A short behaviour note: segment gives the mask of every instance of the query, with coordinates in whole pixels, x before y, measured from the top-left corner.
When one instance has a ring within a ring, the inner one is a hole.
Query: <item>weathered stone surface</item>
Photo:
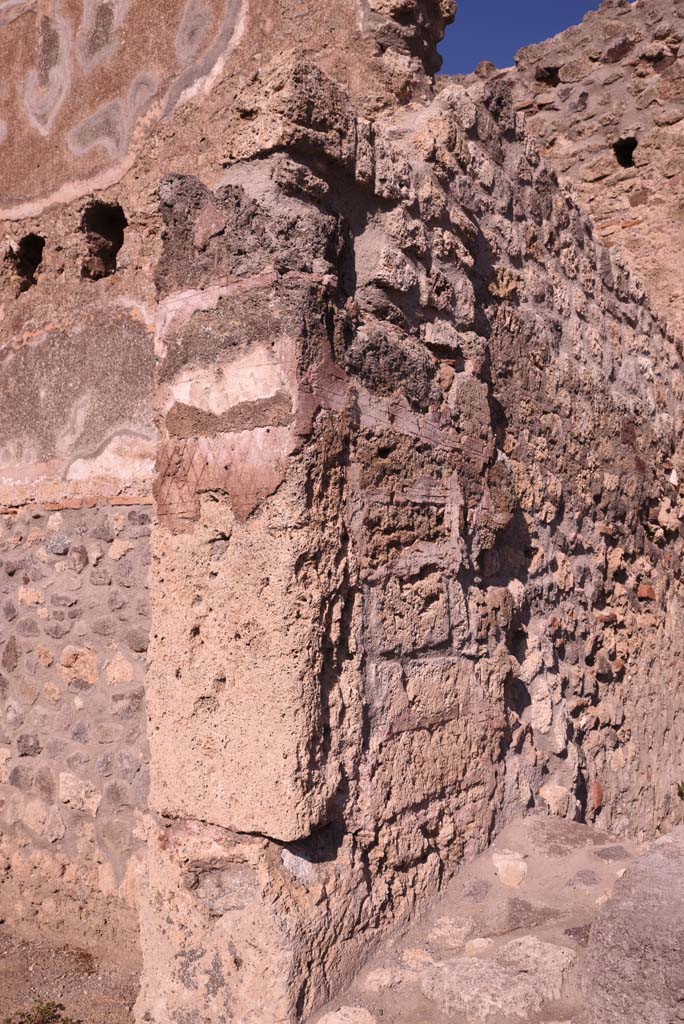
[[[356,1013],[368,1012],[378,1021],[389,1020],[396,1024],[510,1024],[514,1022],[572,1024],[588,1021],[586,992],[604,990],[602,980],[614,959],[609,935],[601,933],[608,946],[602,948],[597,935],[606,912],[617,901],[626,876],[643,870],[644,881],[650,878],[652,852],[639,859],[641,851],[633,843],[626,844],[622,869],[599,856],[611,843],[611,836],[586,825],[535,815],[509,823],[495,842],[493,853],[515,857],[530,868],[515,897],[498,873],[490,851],[461,868],[440,899],[419,922],[381,946],[347,991],[312,1020],[319,1024],[353,1008]],[[618,989],[626,1006],[632,983],[626,974],[608,984],[604,1006]],[[578,875],[588,876],[586,889],[569,888],[568,883]],[[633,1020],[656,1020],[638,1003]],[[484,895],[475,905],[469,895],[476,889]],[[597,934],[595,946],[587,947],[588,934]],[[460,949],[454,949],[454,935],[459,935]],[[591,1024],[604,1019],[600,1011]]]
[[[86,942],[120,961],[135,958],[137,884],[133,881],[140,872],[142,843],[135,835],[135,814],[147,807],[147,748],[143,707],[140,701],[126,731],[111,732],[116,718],[109,698],[142,682],[144,666],[139,656],[116,660],[130,628],[148,630],[144,556],[147,538],[131,539],[139,565],[135,578],[136,605],[121,612],[112,632],[102,636],[95,627],[107,609],[107,588],[93,586],[75,563],[64,566],[78,546],[71,545],[69,555],[52,555],[34,584],[36,550],[53,536],[84,537],[102,514],[68,508],[51,515],[29,508],[1,518],[0,559],[10,550],[22,557],[23,567],[0,583],[0,591],[16,606],[38,609],[35,634],[4,633],[0,687],[0,779],[6,794],[0,802],[0,847],[6,868],[0,882],[0,910],[8,928],[21,935],[49,939],[56,934],[77,946]],[[123,806],[114,807],[107,798],[99,760],[105,751],[112,757],[111,780],[131,783]],[[67,622],[78,622],[78,636],[60,630]],[[134,525],[127,520],[121,537],[129,538]],[[104,511],[107,521],[116,513]]]
[[[153,804],[164,813],[297,845],[324,829],[353,837],[354,854],[368,859],[365,895],[382,928],[384,893],[392,892],[392,917],[409,914],[414,896],[433,891],[459,857],[483,848],[493,823],[532,803],[575,818],[590,812],[621,829],[648,830],[673,816],[679,695],[643,671],[660,693],[647,726],[635,665],[652,663],[650,628],[667,631],[667,672],[677,672],[679,596],[664,619],[638,593],[639,585],[680,587],[666,566],[680,546],[679,534],[652,535],[646,508],[678,501],[669,478],[649,470],[637,450],[677,451],[678,348],[620,262],[596,245],[587,221],[545,168],[501,88],[482,83],[448,85],[419,114],[378,120],[363,150],[357,144],[367,130],[345,93],[301,61],[251,90],[251,125],[213,197],[205,184],[188,177],[164,182],[160,194],[167,230],[161,264],[163,358],[158,405],[160,448],[152,603],[165,629],[155,634],[150,653],[157,669],[150,680]],[[269,152],[275,138],[295,163],[315,151],[324,188],[282,189],[281,164]],[[347,193],[336,191],[332,168],[342,168],[354,208],[365,210],[352,253],[344,250]],[[348,970],[350,959],[335,942],[315,950],[330,985]],[[328,913],[338,931],[350,910],[324,882]],[[275,276],[265,277],[285,216],[293,219]],[[304,936],[319,916],[311,893],[299,902]],[[310,967],[299,1005],[314,1006],[319,992]],[[541,920],[546,909],[512,905],[510,919]],[[456,331],[459,341],[439,343],[425,321]],[[648,801],[650,820],[642,819],[644,786],[661,786]],[[659,745],[634,739],[645,729],[657,729]],[[335,857],[321,866],[322,874],[346,870]],[[674,376],[653,359],[656,348],[672,364]],[[656,748],[660,772],[642,770]],[[203,224],[231,224],[226,239]],[[210,284],[215,265],[231,284]],[[643,766],[636,774],[622,770],[630,757]],[[258,176],[246,169],[259,156]]]
[[[640,1024],[646,1020],[655,1024],[670,1024],[683,1019],[684,962],[684,832],[681,828],[656,842],[647,855],[629,866],[616,883],[612,896],[601,908],[591,930],[587,952],[587,971],[582,984],[591,1024]]]
[[[422,973],[421,984],[424,994],[436,1003],[441,1013],[447,1020],[457,1013],[474,1022],[485,1022],[497,1016],[515,1019],[531,1019],[542,1007],[545,1001],[554,1001],[560,998],[566,977],[575,960],[575,955],[570,949],[563,949],[532,937],[526,937],[505,943],[489,961],[473,957],[465,957],[443,961]]]
[[[603,3],[580,24],[544,43],[526,47],[516,57],[516,70],[505,74],[517,102],[545,154],[563,182],[569,184],[592,218],[599,238],[608,246],[617,247],[644,284],[652,303],[681,335],[684,324],[684,295],[678,269],[681,259],[683,175],[681,165],[681,123],[684,116],[684,65],[680,51],[684,33],[684,10],[674,0],[652,0],[636,3]]]
[[[40,904],[47,879],[65,878],[44,922],[61,929],[69,902],[124,933],[138,904],[145,964],[136,1015],[147,1024],[210,1024],[229,1015],[248,1024],[291,1024],[304,1019],[350,979],[374,944],[440,891],[461,861],[482,852],[513,817],[528,810],[599,822],[621,836],[649,837],[677,821],[684,715],[678,677],[683,654],[682,349],[619,254],[602,247],[587,216],[540,157],[534,136],[495,74],[432,86],[436,44],[454,11],[450,0],[344,0],[340,3],[169,3],[160,26],[136,4],[77,5],[39,17],[31,5],[0,5],[0,46],[20,67],[0,132],[11,173],[3,180],[0,375],[6,400],[0,412],[1,590],[2,842],[10,866],[2,885],[15,918]],[[550,1014],[572,980],[588,921],[567,920],[565,943],[508,934],[555,927],[561,911],[537,887],[531,854],[500,843],[467,899],[471,921],[434,927],[427,951],[418,946],[374,979],[377,994],[412,984],[416,1001],[395,1010],[485,1017]],[[596,61],[583,51],[535,80],[548,89],[575,89],[599,62],[609,76],[635,53],[631,34],[610,28]],[[630,859],[629,845],[605,839],[587,864],[579,856],[562,889],[578,906]],[[670,82],[662,57],[649,49],[644,59]],[[562,834],[547,840],[572,852],[573,825]],[[137,900],[143,840],[148,876]],[[343,1013],[376,1012],[351,998]],[[149,569],[151,629],[144,597]]]

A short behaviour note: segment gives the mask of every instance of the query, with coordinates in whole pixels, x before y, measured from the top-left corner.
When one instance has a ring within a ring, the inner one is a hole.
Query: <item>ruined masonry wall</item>
[[[231,1013],[251,1022],[300,1020],[355,970],[373,942],[434,895],[462,858],[482,849],[510,816],[532,808],[647,837],[668,827],[678,813],[684,698],[677,681],[682,652],[682,350],[622,260],[602,247],[589,220],[540,158],[532,136],[499,83],[448,84],[433,102],[368,123],[338,86],[311,63],[293,62],[288,68],[264,69],[241,100],[251,116],[231,138],[232,162],[209,183],[193,175],[168,175],[159,186],[165,238],[157,270],[163,321],[157,413],[160,433],[152,587],[155,629],[148,697],[152,721],[152,802],[169,827],[152,839],[145,907],[165,906],[166,918],[142,912],[145,973],[137,1012],[155,1021],[211,1020]]]
[[[143,505],[49,511],[33,506],[0,515],[0,608],[3,641],[0,656],[0,695],[3,713],[0,728],[0,850],[3,860],[0,898],[3,919],[17,933],[32,937],[59,934],[62,941],[81,946],[86,935],[91,949],[105,948],[109,957],[135,959],[137,896],[143,842],[142,814],[147,804],[149,766],[144,695],[144,670],[149,628],[148,586],[150,507]]]
[[[648,289],[653,305],[681,334],[684,327],[684,294],[680,270],[684,256],[684,173],[681,156],[684,139],[684,5],[678,0],[604,0],[597,12],[590,12],[580,24],[549,40],[523,49],[516,57],[516,68],[503,74],[515,92],[516,107],[524,113],[546,157],[565,183],[570,184],[595,224],[599,236],[606,246],[617,246]],[[619,159],[615,147],[624,147]]]
[[[0,158],[5,169],[0,186],[0,391],[0,482],[5,610],[0,620],[2,788],[0,826],[4,869],[0,878],[0,906],[7,925],[29,934],[61,934],[115,956],[136,949],[142,844],[153,820],[146,811],[143,670],[147,616],[143,602],[149,558],[145,537],[154,475],[157,429],[154,420],[155,358],[163,360],[166,307],[160,304],[154,270],[160,258],[164,228],[159,202],[160,171],[200,172],[213,179],[225,158],[224,148],[248,112],[239,105],[248,79],[267,62],[287,62],[287,52],[315,52],[328,73],[348,86],[369,113],[431,92],[437,42],[454,10],[452,0],[417,0],[409,5],[378,0],[350,0],[331,9],[311,0],[292,10],[277,0],[252,5],[245,0],[165,0],[153,6],[146,2],[3,0],[0,4],[0,55],[13,87],[0,90]],[[163,636],[167,626],[158,614],[154,626]],[[359,58],[351,69],[346,55],[353,50]]]
[[[153,28],[135,3],[104,15],[95,36],[106,48],[88,64],[90,5],[66,4],[37,23],[32,3],[0,4],[5,43],[41,39],[41,67],[22,65],[21,81],[47,119],[30,129],[25,94],[16,93],[6,135],[50,153],[49,181],[16,173],[7,183],[0,293],[0,373],[17,386],[0,440],[0,499],[27,571],[4,577],[16,617],[2,621],[1,659],[10,659],[3,719],[9,753],[3,807],[9,905],[32,863],[54,880],[55,915],[103,905],[132,926],[126,906],[137,899],[143,962],[137,1017],[146,1024],[299,1024],[353,974],[376,941],[435,895],[462,859],[481,850],[512,815],[532,809],[647,837],[672,824],[684,741],[684,699],[677,680],[684,649],[682,347],[621,257],[604,249],[590,220],[550,170],[501,80],[431,84],[435,45],[454,9],[448,0],[345,0],[341,3],[167,4],[158,69],[148,67]],[[151,629],[144,697],[150,753],[150,794],[144,814],[141,680],[145,614],[140,600],[149,558]],[[87,146],[73,146],[74,111],[92,118],[101,105]],[[94,886],[82,900],[65,899],[74,865]],[[46,695],[59,689],[60,730],[48,737]],[[52,798],[39,790],[50,744],[56,744]],[[222,16],[236,28],[219,53],[212,49]],[[46,505],[62,505],[60,529],[50,529]],[[144,74],[147,91],[117,94]],[[79,103],[77,83],[99,83]]]

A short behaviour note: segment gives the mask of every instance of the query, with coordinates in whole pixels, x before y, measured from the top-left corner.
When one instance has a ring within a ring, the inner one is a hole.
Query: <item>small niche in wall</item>
[[[125,229],[129,225],[121,205],[105,203],[100,201],[92,201],[84,209],[81,222],[81,229],[87,237],[88,253],[82,265],[81,276],[95,280],[114,274],[117,268],[117,256],[124,243]]]
[[[613,144],[613,148],[617,161],[621,167],[626,168],[634,167],[634,154],[639,142],[635,137],[631,136],[620,139]]]
[[[36,277],[38,269],[42,261],[45,244],[45,238],[35,233],[30,233],[21,238],[16,248],[11,250],[9,257],[14,267],[15,272],[19,280],[19,292],[23,292],[36,284]]]
[[[536,80],[539,82],[554,88],[558,87],[560,83],[560,79],[559,75],[560,71],[560,67],[556,66],[541,66],[536,69],[535,76]]]

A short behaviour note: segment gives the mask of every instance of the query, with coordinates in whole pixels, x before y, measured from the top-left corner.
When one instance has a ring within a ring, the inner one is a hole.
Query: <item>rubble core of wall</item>
[[[607,246],[617,246],[647,288],[651,303],[681,334],[684,327],[684,292],[681,279],[684,182],[681,154],[684,137],[684,63],[681,56],[684,37],[684,5],[678,0],[604,0],[598,11],[587,14],[582,23],[545,42],[522,49],[516,58],[516,68],[502,73],[514,90],[516,107],[523,112],[545,156],[575,193],[595,224],[598,236]]]
[[[384,930],[433,895],[461,858],[481,850],[512,814],[532,807],[638,836],[652,835],[673,820],[682,740],[682,697],[674,684],[681,658],[681,353],[622,260],[600,246],[590,223],[542,160],[502,85],[448,83],[432,103],[369,122],[318,67],[299,62],[264,68],[241,98],[250,120],[225,141],[230,164],[211,180],[172,174],[158,188],[166,233],[157,275],[160,302],[158,422],[160,434],[152,579],[154,672],[149,681],[153,806],[167,821],[153,845],[146,907],[165,906],[165,916],[141,914],[146,971],[137,1013],[148,1021],[301,1020],[348,977]]]
[[[9,398],[0,415],[0,500],[8,545],[47,501],[65,505],[70,549],[39,564],[55,592],[75,536],[93,538],[99,516],[122,525],[96,567],[84,567],[80,647],[96,652],[97,681],[83,693],[64,681],[54,737],[39,692],[19,731],[3,706],[10,774],[60,740],[74,798],[54,797],[66,831],[54,844],[36,829],[35,799],[9,780],[2,786],[8,858],[26,904],[31,867],[55,880],[55,921],[100,905],[130,935],[126,904],[136,898],[138,842],[148,839],[138,907],[144,964],[137,1017],[146,1024],[284,1024],[304,1020],[350,977],[387,929],[427,903],[462,860],[483,849],[515,813],[535,809],[641,838],[667,828],[674,821],[684,724],[677,681],[682,655],[682,346],[653,312],[644,290],[540,158],[537,144],[500,81],[445,82],[433,97],[434,46],[454,9],[450,0],[344,0],[335,6],[265,0],[261,5],[168,2],[154,69],[148,66],[149,21],[141,3],[86,5],[42,16],[21,0],[0,5],[2,39],[24,70],[0,144],[14,171],[3,187],[0,369]],[[138,706],[111,748],[145,761],[141,732],[145,698],[150,749],[149,817],[141,790],[99,770],[98,728],[117,723],[129,691]],[[154,476],[149,668],[140,693],[145,629],[138,596],[112,610],[118,564],[132,560],[141,597],[147,559],[139,520]],[[117,651],[136,668],[116,707],[106,674]],[[89,738],[79,772],[71,764],[82,709]],[[112,584],[97,595],[89,574],[112,562]],[[25,78],[28,47],[39,34],[39,67]],[[72,637],[49,647],[58,671]],[[85,58],[90,30],[103,45],[97,59]],[[16,632],[3,622],[2,658]],[[7,692],[28,680],[18,664]],[[71,132],[90,118],[80,149]],[[128,649],[134,617],[141,651]],[[70,888],[85,869],[89,890]]]
[[[145,506],[105,509],[47,511],[35,506],[0,515],[0,693],[3,715],[0,725],[0,916],[14,934],[52,938],[80,947],[86,935],[91,949],[102,948],[115,959],[135,957],[139,876],[143,867],[144,813],[147,803],[149,759],[145,721],[144,674],[149,628],[148,573],[150,509]]]
[[[434,48],[454,10],[453,0],[349,0],[329,9],[312,0],[298,5],[296,16],[279,0],[253,5],[238,0],[164,3],[164,19],[150,19],[150,4],[101,1],[59,5],[6,0],[0,4],[0,46],[16,86],[1,99],[0,152],[9,171],[0,184],[0,373],[4,402],[0,415],[0,508],[11,524],[36,511],[59,508],[86,524],[112,506],[116,515],[149,503],[156,432],[151,416],[155,343],[163,354],[165,318],[178,315],[158,300],[152,271],[159,261],[164,226],[159,205],[159,170],[201,174],[214,185],[226,139],[237,139],[252,115],[241,103],[246,83],[274,52],[286,68],[292,52],[313,53],[333,78],[347,84],[366,113],[433,93],[431,73],[440,63]],[[54,890],[43,900],[46,914],[26,914],[25,930],[57,927],[81,943],[96,945],[106,933],[113,955],[135,944],[130,906],[136,887],[134,857],[127,877],[112,879],[111,853],[97,845],[99,804],[94,825],[85,809],[67,829],[68,856],[18,822],[3,823],[4,851],[11,869],[4,877],[3,898],[20,910],[29,901],[35,909],[41,890],[26,895],[41,871]],[[257,409],[188,411],[178,402],[174,437],[192,436],[197,429],[229,431],[238,423],[286,422],[291,412],[282,394]],[[60,728],[70,743],[79,708],[63,703]],[[76,779],[99,799],[101,779],[86,768]],[[23,808],[23,797],[11,785],[6,799],[10,817]],[[143,836],[139,803],[128,836],[135,848]],[[83,636],[82,646],[96,650],[101,671],[101,636]],[[117,614],[102,608],[102,622],[111,617],[118,637]],[[96,722],[104,708],[97,699],[90,710]],[[6,745],[19,756],[11,728]],[[3,629],[0,642],[4,647],[12,631]],[[156,868],[154,847],[149,857],[152,874]],[[84,879],[81,886],[71,885],[72,874]],[[350,68],[349,49],[360,58]]]

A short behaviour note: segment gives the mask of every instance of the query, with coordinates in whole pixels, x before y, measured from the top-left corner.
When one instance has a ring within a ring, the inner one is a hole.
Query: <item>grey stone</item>
[[[72,627],[71,621],[66,621],[62,622],[56,621],[57,622],[52,622],[44,626],[44,633],[54,639],[60,639],[68,634]]]
[[[40,765],[35,774],[34,783],[34,788],[47,802],[51,802],[55,799],[56,789],[55,781],[51,771],[46,765]]]
[[[20,620],[16,627],[16,629],[18,634],[28,637],[33,636],[38,636],[40,632],[37,620],[30,618]]]
[[[9,777],[9,784],[22,791],[27,792],[31,790],[33,783],[34,774],[32,769],[23,765],[17,765],[10,770]]]
[[[111,584],[111,574],[108,569],[103,566],[100,566],[93,568],[90,574],[90,583],[94,586],[107,586]]]
[[[572,888],[588,888],[599,885],[600,881],[600,877],[596,872],[586,869],[577,872],[568,882],[567,885]]]
[[[139,771],[141,766],[139,761],[125,751],[119,752],[120,773],[122,778],[129,782],[133,780]]]
[[[91,759],[89,754],[85,752],[77,751],[67,757],[67,764],[69,768],[76,772],[77,772],[85,768],[89,765]]]
[[[674,1024],[684,1020],[684,827],[657,843],[650,852],[628,867],[623,877],[617,880],[612,897],[603,905],[592,927],[582,983],[588,1009],[589,1024]]]
[[[88,742],[89,738],[89,728],[87,722],[83,721],[77,723],[73,730],[72,729],[71,737],[74,742],[84,744]]]
[[[113,714],[118,718],[128,718],[136,716],[142,707],[144,699],[144,692],[142,688],[139,688],[126,693],[114,694],[112,698],[112,704]]]
[[[34,757],[39,755],[42,751],[42,746],[39,737],[34,734],[22,734],[17,739],[17,748],[19,757]]]
[[[91,536],[98,540],[110,543],[114,540],[114,533],[108,519],[102,518],[91,531]]]
[[[135,575],[134,568],[129,559],[124,558],[115,566],[115,578],[117,583],[121,586],[128,588],[132,587],[135,582]]]
[[[139,628],[133,628],[127,634],[126,639],[129,646],[135,653],[142,653],[147,651],[149,644],[149,636],[147,630]]]
[[[466,883],[463,888],[463,897],[467,902],[479,903],[484,901],[487,897],[491,887],[489,881],[483,880],[472,880]]]
[[[5,708],[5,717],[7,725],[11,727],[19,728],[22,724],[24,720],[24,713],[20,707],[13,701],[9,701]]]
[[[96,634],[102,636],[113,636],[116,630],[115,623],[111,618],[102,617],[92,621],[92,631]]]
[[[73,677],[69,683],[69,688],[80,692],[84,692],[90,690],[94,684],[90,681],[81,677]]]
[[[97,771],[102,777],[107,778],[111,776],[113,772],[113,759],[112,754],[108,753],[99,757],[96,763],[96,767]]]
[[[58,556],[64,556],[69,553],[70,545],[70,538],[64,534],[56,534],[48,538],[45,545],[46,549],[50,554]]]
[[[82,545],[76,545],[70,549],[67,562],[72,570],[80,574],[86,567],[89,563],[88,554],[86,548]]]
[[[5,670],[12,673],[18,666],[21,653],[20,648],[14,636],[10,636],[5,644],[0,662]]]
[[[621,846],[612,846],[607,848],[598,850],[595,851],[596,856],[605,861],[610,862],[620,861],[628,859],[627,851]]]
[[[128,514],[128,521],[134,525],[141,526],[146,525],[150,523],[150,518],[149,514],[133,508]]]

